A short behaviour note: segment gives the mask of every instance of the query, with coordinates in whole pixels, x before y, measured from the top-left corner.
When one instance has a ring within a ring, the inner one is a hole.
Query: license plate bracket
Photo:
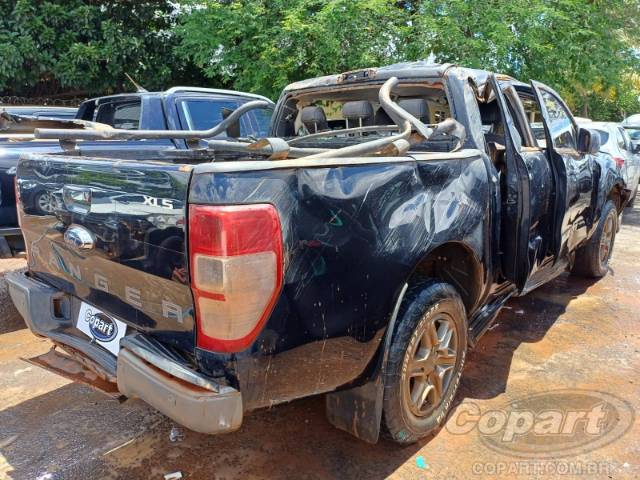
[[[83,302],[82,301],[76,323],[76,327],[82,332],[116,356],[118,355],[120,347],[120,341],[126,333],[127,325],[123,322],[112,317],[98,308]]]

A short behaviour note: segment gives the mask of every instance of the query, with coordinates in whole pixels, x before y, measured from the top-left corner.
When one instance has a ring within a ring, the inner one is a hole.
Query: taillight
[[[197,346],[204,349],[222,352],[236,352],[247,348],[256,338],[274,307],[279,292],[282,286],[282,237],[279,218],[275,207],[269,204],[226,206],[189,205],[189,247],[191,282],[196,310],[197,336]]]
[[[613,159],[615,161],[617,168],[621,169],[624,167],[625,161],[623,158],[614,156]]]

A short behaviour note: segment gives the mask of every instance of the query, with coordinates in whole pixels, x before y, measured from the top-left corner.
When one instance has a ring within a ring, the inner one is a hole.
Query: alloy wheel
[[[612,250],[615,232],[615,214],[611,211],[605,220],[605,221],[600,239],[599,252],[599,259],[602,266],[606,267],[610,257]]]
[[[406,407],[417,417],[423,417],[429,415],[431,411],[437,407],[448,388],[455,370],[459,346],[458,337],[453,319],[446,315],[441,315],[430,320],[426,325],[419,339],[408,353],[410,356],[404,381]]]

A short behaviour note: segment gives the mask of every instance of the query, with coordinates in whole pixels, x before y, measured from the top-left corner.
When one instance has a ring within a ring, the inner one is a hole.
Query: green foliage
[[[559,91],[578,115],[601,119],[618,119],[625,113],[640,111],[640,82],[636,73],[640,70],[640,0],[529,0],[517,3],[511,0],[185,0],[181,2],[141,0],[0,0],[0,90],[3,94],[44,95],[70,91],[89,96],[132,89],[124,75],[125,71],[150,90],[180,84],[219,86],[261,93],[273,98],[291,81],[349,70],[435,56],[436,60],[511,74],[520,80],[538,79]]]
[[[189,76],[194,69],[173,54],[175,38],[172,30],[174,7],[167,1],[120,1],[116,0],[94,1],[68,0],[18,0],[0,2],[0,90],[5,94],[38,96],[71,91],[82,95],[107,93],[132,89],[124,74],[126,72],[147,88],[157,88],[169,85],[176,79]]]
[[[182,16],[183,21],[177,32],[182,39],[179,51],[194,61],[208,76],[221,77],[236,88],[259,92],[272,97],[277,96],[283,86],[295,80],[352,69],[388,63],[397,59],[396,45],[403,39],[400,35],[404,27],[403,11],[388,0],[257,0],[259,1],[221,2],[217,1],[197,2],[197,7]]]
[[[563,95],[578,114],[611,119],[618,118],[625,112],[640,111],[638,97],[640,90],[629,75],[640,67],[639,55],[640,37],[640,3],[636,0],[529,0],[525,3],[506,0],[238,0],[198,0],[189,8],[184,7],[177,32],[181,40],[178,49],[181,55],[194,61],[208,77],[222,80],[227,86],[259,92],[273,97],[289,82],[310,77],[399,61],[426,58],[433,53],[438,61],[494,70],[512,75],[524,81],[534,78],[554,87]]]

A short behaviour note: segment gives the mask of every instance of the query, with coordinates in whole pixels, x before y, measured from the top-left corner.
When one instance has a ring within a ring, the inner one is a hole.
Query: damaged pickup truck
[[[483,71],[417,62],[345,73],[294,83],[284,90],[276,107],[269,137],[261,139],[209,140],[201,150],[145,162],[83,155],[28,155],[17,165],[18,196],[34,183],[62,196],[53,211],[43,214],[21,201],[19,211],[28,254],[28,272],[7,275],[11,297],[33,332],[54,341],[55,353],[77,363],[121,395],[140,398],[179,423],[199,432],[218,433],[239,429],[246,412],[325,392],[328,419],[332,424],[372,443],[383,429],[398,443],[411,443],[442,426],[458,388],[468,348],[475,345],[510,297],[524,294],[565,271],[596,277],[605,276],[626,194],[615,164],[598,158],[599,136],[576,124],[567,106],[551,88],[536,82],[529,84]],[[211,138],[216,131],[115,131],[109,138]],[[101,132],[38,130],[39,138],[101,139]],[[215,128],[222,129],[247,109],[265,107],[261,101],[247,102]],[[546,143],[537,142],[530,124],[543,123]],[[64,374],[55,362],[39,359],[39,363]]]

